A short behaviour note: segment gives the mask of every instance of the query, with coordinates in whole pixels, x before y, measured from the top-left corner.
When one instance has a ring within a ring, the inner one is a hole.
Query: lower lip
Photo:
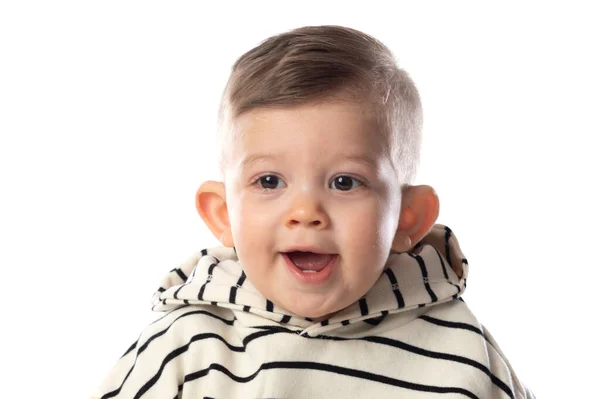
[[[293,276],[300,282],[306,284],[321,284],[328,280],[332,273],[337,262],[339,255],[334,255],[326,266],[321,270],[317,272],[307,273],[301,271],[291,260],[287,254],[282,253],[282,255],[288,268]]]

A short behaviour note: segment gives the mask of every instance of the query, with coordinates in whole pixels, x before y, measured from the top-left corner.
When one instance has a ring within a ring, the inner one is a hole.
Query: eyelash
[[[281,180],[284,180],[275,174],[271,173],[267,173],[259,176],[255,179],[253,181],[251,184],[264,193],[268,193],[276,190],[273,188],[266,188],[260,187],[259,183],[262,178],[270,176],[273,176]],[[342,174],[337,176],[331,181],[334,182],[336,178],[343,177],[349,177],[355,181],[359,183],[359,184],[356,188],[348,190],[338,190],[336,191],[349,192],[358,189],[358,188],[366,186],[364,182],[360,179],[354,176],[346,174]]]

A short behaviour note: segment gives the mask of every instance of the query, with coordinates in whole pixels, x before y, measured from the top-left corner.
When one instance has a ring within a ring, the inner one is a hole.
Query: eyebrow
[[[340,158],[351,161],[364,164],[375,169],[377,169],[377,165],[376,161],[371,158],[367,156],[361,155],[341,155]]]
[[[250,155],[243,159],[240,166],[244,169],[251,167],[254,164],[261,161],[270,160],[274,161],[283,158],[278,156],[269,154],[253,154],[255,155]],[[371,158],[367,156],[362,155],[344,154],[340,154],[336,159],[341,159],[361,163],[374,169],[377,169],[377,163]]]
[[[241,163],[241,168],[244,169],[251,167],[254,164],[260,161],[267,160],[276,160],[280,158],[276,156],[268,154],[254,154],[256,155],[251,155],[247,157],[245,157]]]

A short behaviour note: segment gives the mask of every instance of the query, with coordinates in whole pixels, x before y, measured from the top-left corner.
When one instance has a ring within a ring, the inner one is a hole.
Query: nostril
[[[325,225],[325,220],[322,218],[317,217],[311,218],[310,218],[291,217],[287,219],[286,225],[289,226],[304,225],[310,227],[315,227],[320,228]]]

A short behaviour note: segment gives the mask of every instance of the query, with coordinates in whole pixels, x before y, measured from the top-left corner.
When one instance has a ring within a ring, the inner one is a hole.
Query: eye
[[[258,185],[261,188],[265,190],[270,190],[278,188],[282,188],[277,186],[279,182],[283,183],[283,181],[278,177],[274,175],[263,175],[258,178],[254,183],[254,185]]]
[[[352,189],[363,185],[362,182],[357,179],[350,176],[344,175],[342,175],[337,177],[332,181],[332,185],[333,185],[338,189],[342,191],[348,191]],[[353,181],[359,184],[355,185],[357,186],[353,186]]]

